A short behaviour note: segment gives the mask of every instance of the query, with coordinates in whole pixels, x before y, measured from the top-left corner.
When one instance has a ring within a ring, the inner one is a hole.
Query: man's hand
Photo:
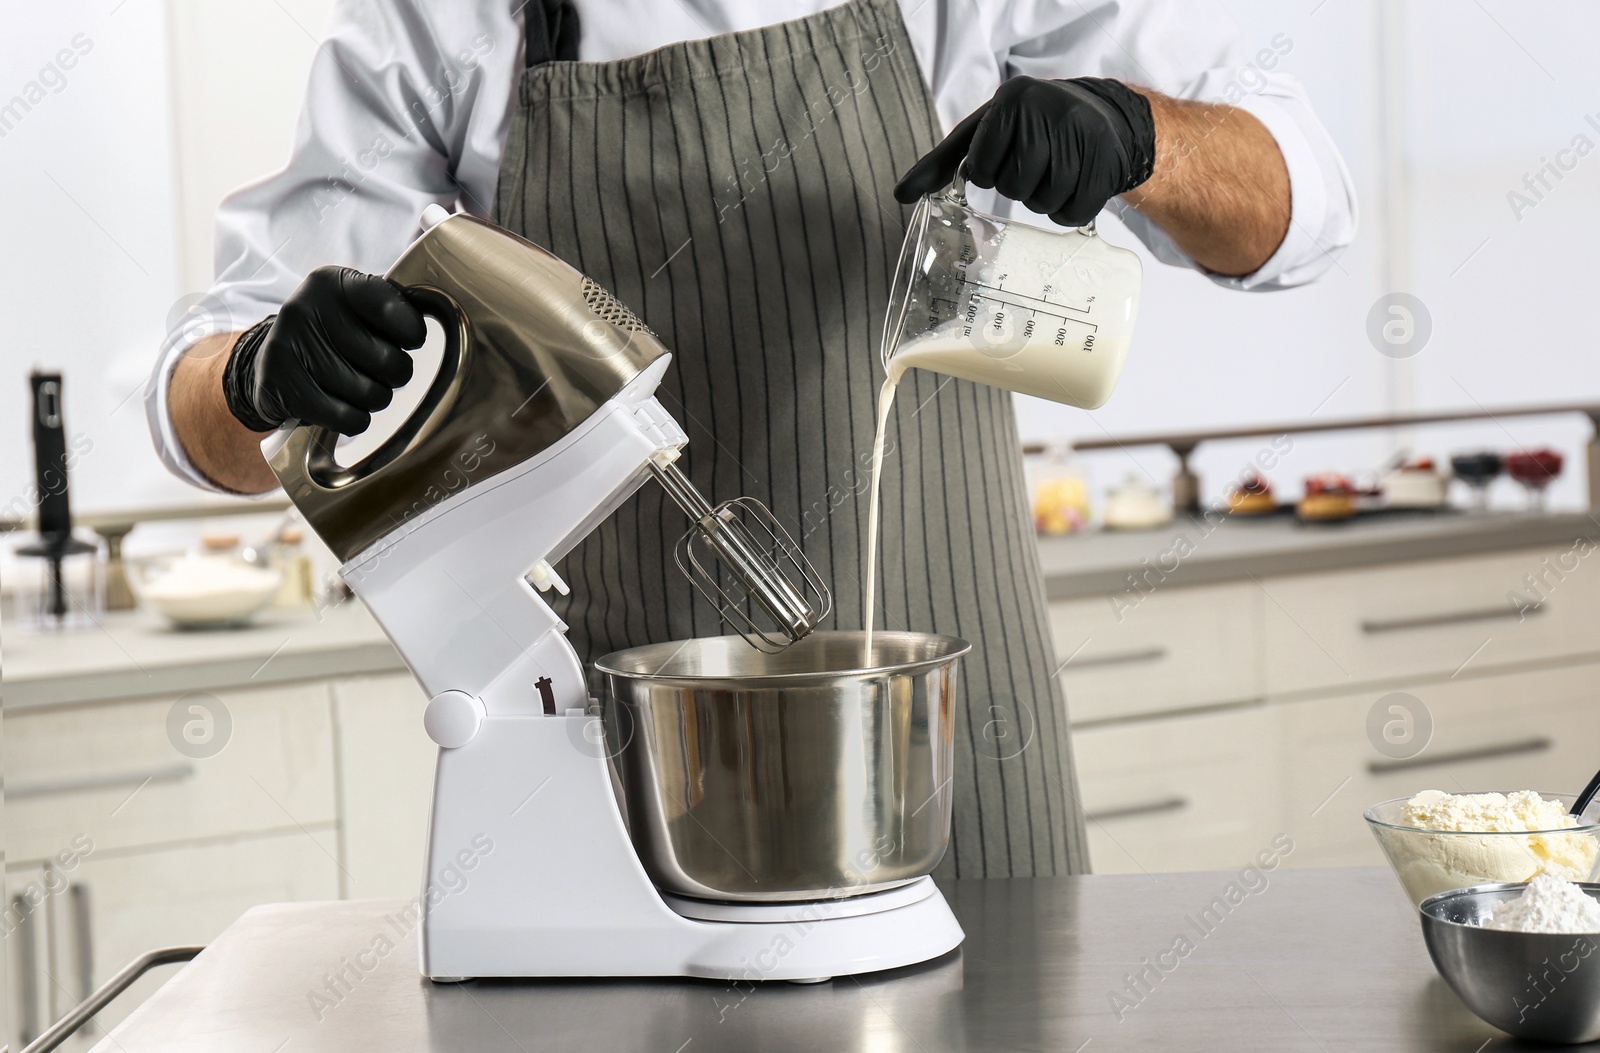
[[[409,382],[413,372],[412,359],[405,351],[421,346],[426,336],[424,318],[387,279],[343,267],[324,267],[311,272],[276,314],[249,330],[237,341],[222,373],[222,391],[231,414],[253,432],[266,432],[289,420],[324,427],[345,435],[358,435],[371,424],[371,415],[391,403],[393,390]]]
[[[958,124],[947,137],[907,172],[895,189],[896,199],[907,204],[950,183],[965,160],[966,178],[976,187],[991,188],[1064,226],[1083,226],[1092,220],[1110,198],[1134,189],[1151,176],[1157,133],[1146,97],[1116,81],[1096,78],[1056,81],[1017,76],[1003,83],[992,99]]]
[[[1115,195],[1159,226],[1200,266],[1213,274],[1244,277],[1262,268],[1284,240],[1291,220],[1291,189],[1285,161],[1271,133],[1250,112],[1229,105],[1182,100],[1098,78],[1048,82],[1020,76],[1004,83],[991,100],[964,120],[937,146],[908,171],[894,191],[903,204],[949,184],[964,160],[972,184],[992,188],[1063,225],[1083,225]]]

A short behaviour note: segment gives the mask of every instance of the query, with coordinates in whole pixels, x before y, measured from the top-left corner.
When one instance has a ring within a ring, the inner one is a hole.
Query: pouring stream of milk
[[[897,348],[889,358],[888,375],[878,394],[877,428],[874,439],[867,533],[867,576],[864,586],[864,611],[866,658],[871,661],[880,519],[880,494],[887,425],[899,382],[909,368],[921,368],[1077,406],[1098,407],[1109,395],[1127,351],[1127,336],[1103,340],[1097,354],[1064,355],[1051,336],[1005,348],[1005,355],[983,350],[961,329],[960,334],[935,330]],[[964,325],[959,320],[951,328]]]
[[[867,534],[867,578],[864,584],[866,657],[871,663],[880,511],[880,489],[887,425],[898,382],[911,367],[1093,410],[1105,402],[1120,375],[1131,338],[1143,276],[1136,255],[1106,243],[1087,231],[1049,231],[980,215],[941,199],[942,234],[919,236],[914,270],[899,317],[883,333],[887,378],[879,392]]]
[[[872,454],[872,466],[867,537],[867,564],[864,591],[865,647],[867,665],[871,666],[874,617],[875,587],[880,511],[880,485],[888,417],[892,407],[900,374],[891,372],[880,389],[878,400],[878,418]]]

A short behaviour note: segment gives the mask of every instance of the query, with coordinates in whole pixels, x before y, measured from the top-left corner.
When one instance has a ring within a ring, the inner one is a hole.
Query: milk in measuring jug
[[[871,654],[880,509],[879,497],[886,427],[898,382],[908,368],[920,368],[1091,410],[1105,404],[1120,375],[1132,337],[1142,281],[1142,267],[1136,254],[1103,241],[1091,230],[1045,230],[971,210],[959,185],[921,200],[901,251],[883,337],[883,361],[888,376],[879,393],[867,530],[867,575],[864,591],[867,658]]]
[[[897,381],[907,368],[921,368],[1091,410],[1105,404],[1119,376],[1131,341],[1142,276],[1138,257],[1089,233],[1043,231],[1015,222],[978,241],[968,241],[945,271],[929,273],[911,286],[903,319],[885,364],[890,377]]]

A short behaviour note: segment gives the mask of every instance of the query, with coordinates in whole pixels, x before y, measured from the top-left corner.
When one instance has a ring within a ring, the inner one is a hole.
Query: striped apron
[[[878,347],[892,272],[908,214],[889,193],[897,177],[941,137],[933,104],[894,0],[857,0],[797,21],[673,45],[619,62],[538,62],[523,73],[499,179],[495,220],[575,265],[635,310],[675,355],[658,394],[690,435],[682,466],[713,501],[746,494],[767,503],[834,589],[834,612],[826,627],[862,627],[865,531],[876,391],[883,379]],[[974,644],[963,666],[964,713],[958,713],[952,845],[936,874],[954,877],[1033,876],[1088,869],[1065,710],[1055,669],[1009,393],[913,369],[901,386],[889,429],[884,475],[878,626],[957,635]],[[671,549],[688,521],[659,487],[648,486],[566,557],[562,571],[573,594],[555,605],[586,661],[622,647],[728,631],[676,568]]]

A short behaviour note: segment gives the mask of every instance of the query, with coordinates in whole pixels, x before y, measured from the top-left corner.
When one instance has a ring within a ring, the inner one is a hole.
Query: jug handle
[[[464,315],[456,301],[440,289],[426,286],[401,287],[409,303],[441,323],[445,340],[439,370],[418,405],[385,441],[363,459],[347,467],[338,464],[334,455],[339,433],[321,426],[299,425],[266,439],[263,450],[286,449],[289,455],[278,475],[287,488],[292,476],[303,476],[321,489],[333,490],[347,487],[375,473],[404,453],[452,403],[456,379],[464,374],[472,346]],[[269,451],[268,460],[273,463],[276,457]]]
[[[958,166],[957,171],[950,184],[939,193],[945,200],[964,208],[969,207],[965,191],[966,181],[962,171],[962,166]]]
[[[965,193],[966,181],[959,165],[957,172],[949,185],[937,193],[947,202],[966,208],[970,207]],[[1074,228],[1076,232],[1089,237],[1097,237],[1096,223],[1097,217],[1092,217],[1087,224]]]

